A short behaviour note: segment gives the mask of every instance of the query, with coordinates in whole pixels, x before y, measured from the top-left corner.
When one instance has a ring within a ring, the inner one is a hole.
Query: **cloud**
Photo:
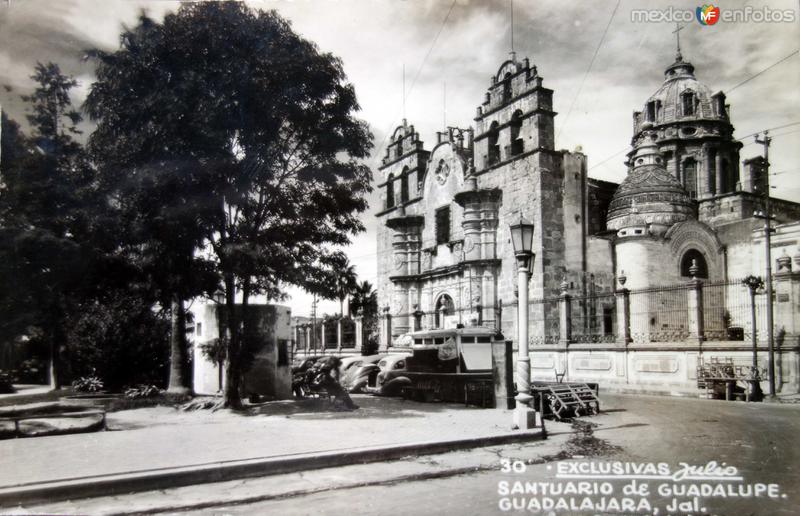
[[[343,59],[345,71],[356,89],[362,108],[360,116],[370,123],[377,144],[370,162],[376,170],[385,149],[380,145],[403,117],[402,69],[405,64],[406,92],[405,114],[430,149],[444,123],[443,83],[447,83],[446,116],[448,125],[470,126],[492,76],[509,54],[511,37],[508,0],[457,0],[443,26],[451,4],[450,0],[261,0],[248,2],[253,8],[274,9],[291,21],[296,31]],[[618,1],[568,2],[552,0],[514,3],[514,43],[519,57],[527,56],[536,64],[546,87],[553,89],[558,149],[581,145],[589,160],[590,175],[618,182],[624,178],[623,153],[595,167],[630,145],[632,115],[662,83],[664,69],[675,59],[674,23],[636,23],[631,20],[631,9],[695,9],[697,2],[686,0],[661,0],[645,3],[620,2],[601,47],[597,46]],[[115,48],[122,23],[133,24],[140,9],[145,8],[157,19],[178,6],[176,2],[66,0],[58,3],[12,0],[10,8],[0,8],[0,82],[15,86],[11,95],[0,89],[0,102],[13,116],[22,110],[15,97],[31,85],[27,78],[36,60],[58,61],[66,71],[81,78],[80,98],[92,76],[91,63],[80,61],[83,49],[93,46]],[[681,32],[682,55],[696,66],[697,77],[714,91],[729,89],[798,48],[800,23],[721,23],[706,27],[691,21]],[[795,56],[733,91],[728,95],[737,137],[800,120],[800,56]],[[794,170],[774,177],[783,197],[800,201],[797,165],[800,154],[800,125],[778,131],[769,154],[775,170]],[[357,237],[350,253],[360,275],[369,280],[375,279],[375,238],[378,192],[371,194],[371,210],[363,216],[368,232]],[[774,9],[793,9],[800,20],[794,0],[767,0],[759,3]],[[308,313],[310,300],[295,292],[291,306],[298,315]],[[743,160],[761,151],[750,139],[744,139]],[[338,302],[321,309],[338,312]],[[585,74],[596,50],[597,54],[589,75]]]

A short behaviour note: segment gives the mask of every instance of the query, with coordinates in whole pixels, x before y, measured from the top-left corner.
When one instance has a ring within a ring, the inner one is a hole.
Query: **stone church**
[[[745,362],[751,357],[749,293],[739,280],[750,274],[765,276],[764,221],[755,217],[763,208],[767,166],[761,157],[740,162],[741,143],[736,140],[725,95],[697,81],[694,67],[679,54],[665,71],[662,85],[633,115],[633,135],[627,159],[627,178],[619,185],[589,177],[584,153],[555,149],[553,94],[529,60],[512,57],[500,66],[475,114],[475,128],[450,128],[436,135],[435,145],[427,151],[414,127],[406,121],[394,131],[378,174],[383,207],[378,214],[378,294],[383,315],[382,346],[391,349],[409,341],[402,336],[415,330],[473,325],[492,326],[516,342],[517,273],[509,226],[522,218],[535,224],[533,250],[535,255],[529,287],[529,346],[534,377],[552,381],[555,372],[621,389],[690,393],[697,390],[697,365],[710,360]],[[774,329],[780,340],[776,363],[782,389],[798,392],[800,314],[800,204],[771,198],[770,211],[774,218],[771,251],[775,274]],[[765,345],[765,295],[760,291],[756,331],[760,345]]]

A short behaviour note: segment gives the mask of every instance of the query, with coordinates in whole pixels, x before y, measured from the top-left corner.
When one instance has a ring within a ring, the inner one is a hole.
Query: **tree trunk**
[[[228,334],[228,347],[226,356],[224,402],[224,406],[233,409],[242,409],[240,390],[241,371],[240,364],[241,337],[235,303],[235,280],[233,274],[226,273],[224,278],[225,288],[227,319],[226,323]]]
[[[49,349],[49,385],[51,390],[57,390],[61,388],[58,368],[57,364],[58,360],[58,346],[51,334],[50,338]]]
[[[49,382],[51,390],[58,390],[63,387],[65,378],[66,350],[66,337],[64,329],[64,311],[60,300],[56,300],[52,305],[50,312],[49,333],[48,337],[49,343]]]
[[[182,300],[179,295],[173,294],[171,301],[171,329],[170,342],[171,346],[169,382],[167,391],[171,393],[182,394],[190,394],[192,389],[191,376],[188,365],[188,355],[186,335],[186,317],[185,308]]]

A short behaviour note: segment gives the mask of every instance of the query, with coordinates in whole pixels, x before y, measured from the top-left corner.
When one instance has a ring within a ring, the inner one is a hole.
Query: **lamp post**
[[[751,390],[749,398],[754,401],[762,401],[763,395],[760,384],[760,375],[758,370],[757,355],[757,335],[755,303],[755,299],[756,291],[764,287],[764,281],[759,277],[751,275],[743,279],[742,283],[749,288],[751,311],[751,327],[752,357]]]
[[[534,225],[524,220],[521,215],[518,223],[510,225],[511,238],[517,263],[518,281],[518,352],[516,369],[517,385],[516,407],[514,413],[514,422],[517,428],[527,430],[536,426],[536,412],[532,405],[530,373],[530,360],[528,346],[528,283],[530,278],[534,256],[532,249]]]

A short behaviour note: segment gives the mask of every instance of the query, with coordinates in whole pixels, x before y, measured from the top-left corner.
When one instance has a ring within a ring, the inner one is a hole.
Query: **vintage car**
[[[388,355],[385,354],[376,354],[378,355],[362,356],[355,361],[344,371],[340,377],[340,384],[351,393],[356,393],[363,392],[364,388],[369,385],[375,385],[376,380],[379,370],[377,363]]]
[[[359,362],[360,362],[363,357],[359,355],[354,356],[348,356],[340,357],[340,362],[338,374],[338,378],[341,384],[346,374]]]

